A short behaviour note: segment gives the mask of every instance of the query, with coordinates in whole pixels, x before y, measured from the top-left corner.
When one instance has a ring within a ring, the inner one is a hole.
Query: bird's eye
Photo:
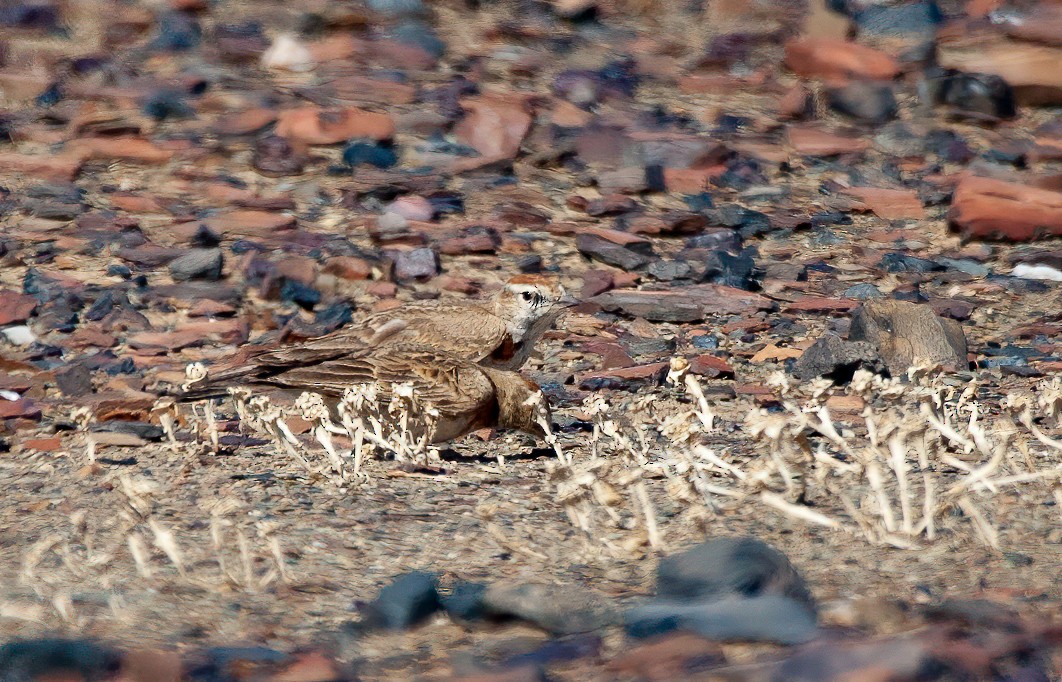
[[[525,291],[521,293],[522,300],[530,302],[534,297],[533,293],[529,291]]]

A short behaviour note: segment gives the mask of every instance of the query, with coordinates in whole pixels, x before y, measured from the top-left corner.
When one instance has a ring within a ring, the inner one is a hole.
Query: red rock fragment
[[[213,126],[213,131],[219,135],[246,135],[259,131],[277,120],[277,111],[267,108],[254,108],[240,112],[226,115],[219,117]]]
[[[854,187],[846,189],[844,193],[855,197],[865,204],[878,216],[887,220],[902,219],[924,219],[926,214],[924,207],[916,192],[910,190],[863,187]]]
[[[690,370],[693,374],[715,378],[723,376],[734,377],[734,369],[723,359],[710,354],[703,354],[690,359]]]
[[[153,197],[123,193],[115,193],[108,196],[112,207],[132,213],[162,213],[164,210]]]
[[[276,128],[276,134],[293,142],[310,145],[323,145],[339,143],[355,138],[369,138],[377,140],[386,140],[392,138],[395,132],[395,123],[389,114],[371,112],[353,107],[337,109],[324,109],[312,106],[280,112]]]
[[[608,370],[622,368],[627,368],[632,366],[636,363],[630,356],[619,344],[612,342],[594,341],[583,345],[583,350],[601,357],[600,367],[604,370]]]
[[[578,377],[578,384],[582,390],[597,390],[602,388],[619,389],[628,389],[636,385],[642,385],[647,383],[655,385],[660,383],[670,366],[667,361],[587,373]]]
[[[517,155],[521,143],[531,127],[532,119],[526,99],[517,95],[492,93],[461,100],[461,104],[467,115],[455,126],[454,133],[458,141],[475,149],[487,160],[511,159]]]
[[[825,38],[792,40],[785,45],[785,65],[799,75],[809,78],[841,79],[851,77],[875,79],[892,79],[900,73],[899,63],[887,54],[869,47],[842,40]]]
[[[31,399],[23,398],[12,401],[0,398],[0,419],[21,418],[25,419],[36,420],[40,418],[42,414],[40,408]]]
[[[231,234],[245,234],[260,235],[267,234],[280,230],[293,228],[297,220],[292,216],[264,211],[250,210],[234,210],[207,218],[203,223],[211,230],[220,235]]]
[[[371,278],[372,268],[369,262],[360,258],[349,256],[336,256],[327,260],[324,265],[323,270],[325,273],[334,275],[346,280],[365,280]]]
[[[7,173],[22,174],[54,180],[72,181],[77,176],[84,162],[82,158],[68,154],[53,156],[43,156],[14,153],[0,153],[0,167]]]
[[[137,163],[160,164],[168,161],[175,155],[172,150],[164,149],[145,139],[132,136],[118,136],[114,137],[88,137],[75,139],[68,142],[66,148],[69,153],[85,160],[117,160]]]
[[[811,156],[830,156],[844,154],[855,154],[864,152],[871,147],[870,142],[864,139],[834,134],[818,128],[807,126],[789,126],[786,131],[787,142],[797,154]]]
[[[706,190],[712,177],[718,173],[714,168],[697,168],[691,169],[663,168],[664,185],[669,192],[681,194],[698,194]]]
[[[38,302],[36,298],[9,290],[0,289],[0,326],[27,320],[37,306]]]
[[[964,236],[1015,241],[1028,241],[1047,236],[1062,236],[1062,192],[1056,192],[988,178],[966,177],[960,181],[956,187],[948,214],[949,224],[962,232]]]
[[[40,452],[54,452],[62,448],[62,442],[60,437],[54,436],[52,437],[33,438],[24,440],[20,443],[23,449],[39,451]]]
[[[778,101],[778,116],[783,119],[793,119],[806,117],[811,107],[811,94],[803,83],[797,83],[784,93]]]

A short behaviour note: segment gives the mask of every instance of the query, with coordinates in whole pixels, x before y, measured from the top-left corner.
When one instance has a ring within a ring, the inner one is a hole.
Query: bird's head
[[[495,314],[507,321],[514,342],[521,343],[531,330],[540,327],[547,327],[567,308],[578,303],[578,300],[568,294],[558,281],[536,275],[520,275],[509,279],[495,298]]]

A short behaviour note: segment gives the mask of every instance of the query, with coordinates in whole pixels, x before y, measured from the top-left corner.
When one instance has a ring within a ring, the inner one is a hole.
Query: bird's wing
[[[477,362],[494,354],[505,353],[507,345],[511,355],[511,341],[505,322],[486,309],[480,306],[433,302],[408,303],[395,309],[375,313],[327,335],[298,344],[279,348],[255,357],[254,362],[271,368],[310,365],[333,360],[362,349],[401,345],[440,349],[457,357]]]
[[[420,400],[432,403],[443,414],[462,414],[481,411],[494,397],[494,386],[479,367],[472,363],[429,348],[398,346],[356,353],[310,366],[294,367],[256,382],[273,386],[319,392],[326,395],[339,396],[348,388],[355,385],[376,382],[383,385],[410,383]]]

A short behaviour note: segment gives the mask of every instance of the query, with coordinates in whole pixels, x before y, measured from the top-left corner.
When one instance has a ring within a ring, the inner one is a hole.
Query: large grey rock
[[[538,584],[497,584],[489,586],[481,599],[485,612],[490,615],[516,617],[533,623],[554,634],[572,634],[593,631],[619,622],[621,616],[612,604],[599,594],[578,586],[562,586]]]
[[[410,628],[442,608],[437,590],[438,577],[435,573],[411,572],[396,577],[393,582],[381,589],[376,599],[365,607],[363,622],[368,626],[394,630]]]
[[[804,603],[814,612],[814,601],[803,579],[784,554],[770,545],[752,537],[726,537],[713,539],[661,560],[657,572],[657,593],[659,597],[677,599],[720,599],[732,596],[753,597],[768,594],[781,595]]]
[[[868,301],[853,311],[848,341],[868,343],[875,348],[893,376],[900,376],[920,359],[954,370],[968,370],[967,343],[961,324],[953,320],[938,316],[930,306],[903,301],[887,299],[875,301]]]

